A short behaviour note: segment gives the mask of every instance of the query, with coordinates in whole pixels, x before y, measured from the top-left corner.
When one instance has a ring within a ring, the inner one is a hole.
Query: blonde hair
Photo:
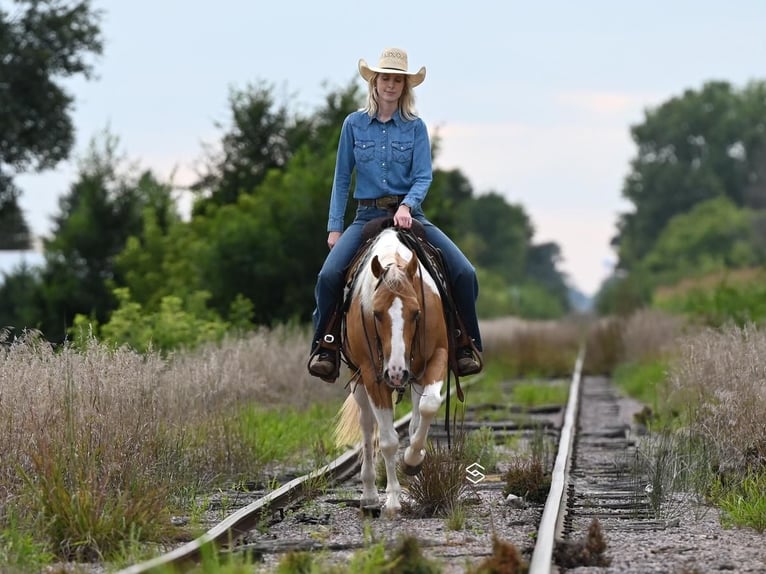
[[[405,74],[405,79],[403,91],[398,103],[400,114],[403,119],[410,121],[416,118],[417,114],[415,106],[415,94],[409,83],[409,79]],[[371,117],[375,116],[379,108],[376,86],[376,82],[380,74],[376,72],[370,78],[368,82],[368,93],[367,104],[363,109]]]

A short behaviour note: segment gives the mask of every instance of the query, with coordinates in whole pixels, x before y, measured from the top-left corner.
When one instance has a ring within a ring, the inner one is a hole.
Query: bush
[[[762,323],[766,318],[766,269],[744,269],[708,276],[700,279],[683,281],[671,288],[658,289],[655,294],[653,303],[656,308],[684,315],[695,321],[708,326],[720,326],[731,323],[741,326],[747,323]]]

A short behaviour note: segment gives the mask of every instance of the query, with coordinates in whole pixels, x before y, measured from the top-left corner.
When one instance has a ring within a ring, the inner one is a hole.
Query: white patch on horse
[[[407,359],[404,354],[406,350],[404,336],[405,319],[404,316],[403,303],[400,297],[395,297],[388,312],[392,322],[391,329],[391,351],[387,367],[390,377],[396,380],[400,379],[403,371],[407,369]],[[407,381],[399,381],[403,383]]]

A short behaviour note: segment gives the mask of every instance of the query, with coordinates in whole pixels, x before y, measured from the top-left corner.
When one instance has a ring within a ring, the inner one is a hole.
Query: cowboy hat
[[[408,71],[408,61],[406,51],[398,48],[386,48],[382,53],[377,67],[369,66],[364,59],[360,59],[358,64],[359,72],[363,79],[368,81],[373,77],[374,73],[403,74],[409,76],[408,80],[411,87],[419,86],[424,80],[426,73],[426,69],[423,65],[417,72],[412,72]]]

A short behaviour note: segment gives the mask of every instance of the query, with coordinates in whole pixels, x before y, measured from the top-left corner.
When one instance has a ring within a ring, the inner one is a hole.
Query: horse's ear
[[[415,252],[411,250],[411,257],[407,265],[406,270],[407,273],[410,278],[414,278],[417,272],[418,268],[418,260]]]
[[[379,278],[383,272],[383,268],[379,260],[377,255],[375,255],[372,260],[371,265],[373,274],[375,278]]]

